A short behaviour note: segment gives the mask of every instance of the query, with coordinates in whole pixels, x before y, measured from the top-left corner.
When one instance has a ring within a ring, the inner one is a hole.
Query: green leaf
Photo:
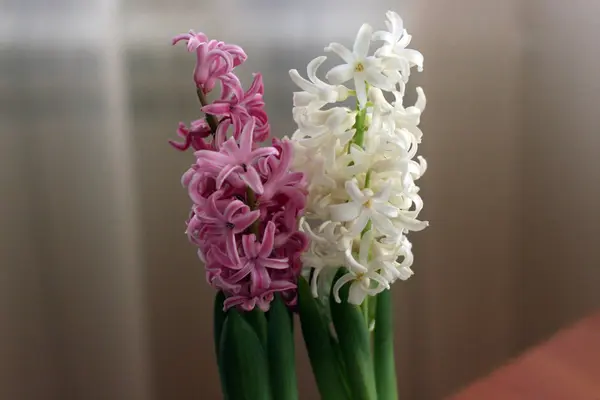
[[[228,399],[233,400],[271,400],[267,358],[260,342],[254,330],[244,319],[237,310],[232,309],[228,313],[221,336],[220,355]]]
[[[341,352],[345,362],[348,383],[354,399],[357,400],[373,400],[377,399],[373,366],[371,358],[369,331],[361,307],[347,303],[349,285],[344,285],[340,291],[341,303],[337,303],[331,293],[331,309],[332,317],[338,339]]]
[[[394,355],[393,334],[393,317],[392,296],[390,290],[385,290],[377,295],[376,320],[374,334],[374,363],[377,391],[379,400],[397,400],[398,396]]]
[[[266,351],[267,345],[267,322],[265,313],[256,307],[252,311],[244,312],[243,315],[247,322],[251,325],[255,332],[264,350]]]
[[[220,340],[224,322],[226,317],[226,314],[223,307],[223,304],[225,300],[225,296],[223,292],[219,291],[215,296],[213,313],[213,330],[214,342],[217,360],[219,359],[219,352]]]
[[[271,308],[268,317],[268,338],[267,343],[269,367],[272,394],[274,399],[291,400],[298,400],[298,391],[295,364],[293,328],[293,320],[291,314],[281,298],[278,294],[271,304]]]
[[[328,326],[320,312],[316,301],[313,297],[307,282],[302,276],[298,279],[299,314],[303,336],[319,391],[323,400],[339,400],[350,399],[344,379],[343,369],[338,361],[334,347],[338,345],[331,336]]]
[[[224,397],[227,398],[226,388],[222,368],[222,364],[220,358],[220,342],[224,323],[226,318],[226,314],[223,310],[223,304],[225,300],[225,296],[223,292],[219,291],[215,297],[213,313],[213,330],[214,344],[218,368],[219,368],[219,374],[221,382],[221,386],[223,393]]]

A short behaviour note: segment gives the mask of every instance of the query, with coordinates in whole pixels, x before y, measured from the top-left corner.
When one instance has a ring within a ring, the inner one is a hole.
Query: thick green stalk
[[[255,332],[264,350],[266,351],[267,345],[267,322],[266,318],[265,313],[256,307],[252,311],[246,312],[242,314],[246,320]]]
[[[332,318],[339,342],[341,353],[344,359],[347,375],[347,380],[354,400],[376,400],[377,396],[373,365],[371,357],[370,338],[368,327],[360,307],[347,302],[350,285],[344,285],[340,290],[341,303],[336,303],[332,292],[330,301]]]
[[[364,135],[366,128],[365,124],[366,120],[366,108],[362,109],[359,109],[357,113],[353,127],[355,129],[355,133],[348,147],[348,153],[350,153],[351,148],[351,144],[355,144],[362,147],[364,142]]]
[[[312,369],[322,400],[348,400],[352,398],[347,391],[345,378],[343,374],[344,369],[338,360],[339,351],[337,342],[331,336],[329,328],[317,305],[317,299],[313,298],[309,285],[304,278],[300,277],[298,281],[298,305],[302,332]]]
[[[376,316],[374,334],[374,363],[378,400],[397,400],[398,396],[397,391],[397,382],[394,356],[393,333],[393,316],[392,297],[391,290],[385,290],[377,295]]]
[[[225,299],[225,295],[222,291],[218,291],[215,297],[213,313],[213,330],[214,344],[218,368],[219,368],[219,375],[221,383],[222,393],[223,391],[224,398],[228,398],[226,391],[226,387],[224,379],[224,373],[222,369],[222,363],[220,359],[220,344],[223,327],[226,317],[226,313],[223,309],[223,304]]]
[[[270,388],[268,364],[265,351],[253,329],[237,310],[232,309],[228,311],[221,336],[220,347],[220,356],[228,400],[272,400]]]
[[[215,132],[216,133],[218,122],[215,116],[207,113],[205,118],[214,136]],[[203,91],[202,88],[197,88],[197,95],[200,103],[203,106],[209,105],[206,96]]]
[[[298,391],[295,364],[293,327],[293,317],[281,298],[278,294],[272,303],[268,316],[268,343],[267,352],[269,364],[269,371],[272,393],[274,399],[290,400],[298,400]]]

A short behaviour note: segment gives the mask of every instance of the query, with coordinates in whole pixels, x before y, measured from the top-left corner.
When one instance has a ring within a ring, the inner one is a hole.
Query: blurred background
[[[264,72],[267,108],[276,135],[292,134],[290,67],[302,70],[333,39],[350,46],[362,21],[382,29],[386,9],[400,12],[417,48],[425,55],[425,72],[413,75],[410,89],[422,84],[429,100],[422,124],[425,134],[422,152],[431,166],[421,182],[429,230],[414,234],[415,277],[394,287],[397,333],[396,344],[401,399],[438,400],[486,373],[567,324],[600,307],[600,52],[598,47],[600,3],[587,0],[455,0],[351,1],[203,0],[1,0],[0,7],[0,398],[8,400],[109,400],[219,399],[219,385],[213,356],[211,316],[213,297],[193,249],[182,232],[190,203],[178,180],[191,162],[191,155],[174,152],[166,142],[175,136],[177,122],[198,118],[198,106],[191,77],[194,60],[182,47],[170,47],[170,37],[194,27],[212,37],[242,45],[250,58],[240,71],[248,84],[254,71]],[[304,399],[318,398],[302,342],[298,336],[299,378]]]

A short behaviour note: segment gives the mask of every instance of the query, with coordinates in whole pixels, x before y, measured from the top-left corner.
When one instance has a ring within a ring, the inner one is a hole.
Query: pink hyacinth
[[[194,80],[198,88],[202,88],[206,93],[212,90],[217,79],[231,72],[233,68],[243,63],[248,58],[243,50],[238,46],[225,43],[213,40],[209,41],[206,35],[202,33],[195,33],[192,29],[186,34],[181,34],[174,37],[171,44],[176,44],[181,41],[187,41],[187,48],[189,52],[196,52],[197,61],[194,71]]]
[[[261,74],[256,73],[253,82],[248,90],[244,93],[237,77],[223,81],[225,96],[209,105],[203,107],[203,111],[207,113],[228,119],[233,124],[234,130],[234,137],[238,138],[244,125],[249,121],[247,120],[254,118],[256,125],[254,129],[254,141],[261,142],[265,140],[269,134],[269,127],[267,115],[264,109],[264,103],[263,99],[264,87]]]
[[[242,131],[238,141],[233,137],[229,138],[221,147],[219,152],[207,150],[200,150],[195,153],[198,160],[196,165],[205,170],[217,173],[216,181],[217,185],[217,190],[221,188],[226,180],[230,177],[229,183],[237,187],[245,187],[246,185],[257,194],[262,194],[263,190],[263,185],[259,175],[253,163],[262,157],[272,154],[276,154],[277,150],[272,147],[265,147],[253,149],[253,135],[255,123],[253,119],[249,119]]]
[[[263,98],[264,88],[262,75],[256,73],[250,87],[245,92],[233,69],[246,61],[246,53],[238,46],[208,39],[206,34],[191,32],[176,36],[172,42],[186,41],[188,52],[196,52],[196,64],[193,76],[205,118],[191,122],[189,128],[180,122],[177,132],[183,142],[170,141],[171,145],[181,151],[194,148],[196,161],[182,177],[182,183],[187,189],[193,204],[186,231],[190,241],[198,247],[198,254],[206,269],[207,281],[216,289],[226,294],[225,308],[238,307],[246,311],[258,307],[265,312],[277,292],[290,305],[296,304],[296,283],[301,270],[300,255],[308,246],[307,236],[298,230],[298,219],[304,210],[307,192],[303,174],[289,171],[293,156],[291,143],[274,139],[271,147],[261,147],[257,145],[269,137],[269,125]],[[218,81],[222,92],[215,102],[208,104],[205,95],[213,90]]]

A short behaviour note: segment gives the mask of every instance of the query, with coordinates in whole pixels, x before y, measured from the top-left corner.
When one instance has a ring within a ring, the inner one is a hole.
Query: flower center
[[[369,199],[363,203],[363,206],[366,208],[371,208],[372,206],[372,201],[373,200]]]
[[[231,230],[234,229],[235,225],[233,223],[229,222],[228,221],[225,225],[226,228]]]
[[[364,65],[360,62],[359,62],[355,64],[355,72],[363,72],[364,70]]]
[[[244,172],[245,172],[249,171],[247,169],[247,165],[244,163],[242,163],[241,166],[242,167]]]

